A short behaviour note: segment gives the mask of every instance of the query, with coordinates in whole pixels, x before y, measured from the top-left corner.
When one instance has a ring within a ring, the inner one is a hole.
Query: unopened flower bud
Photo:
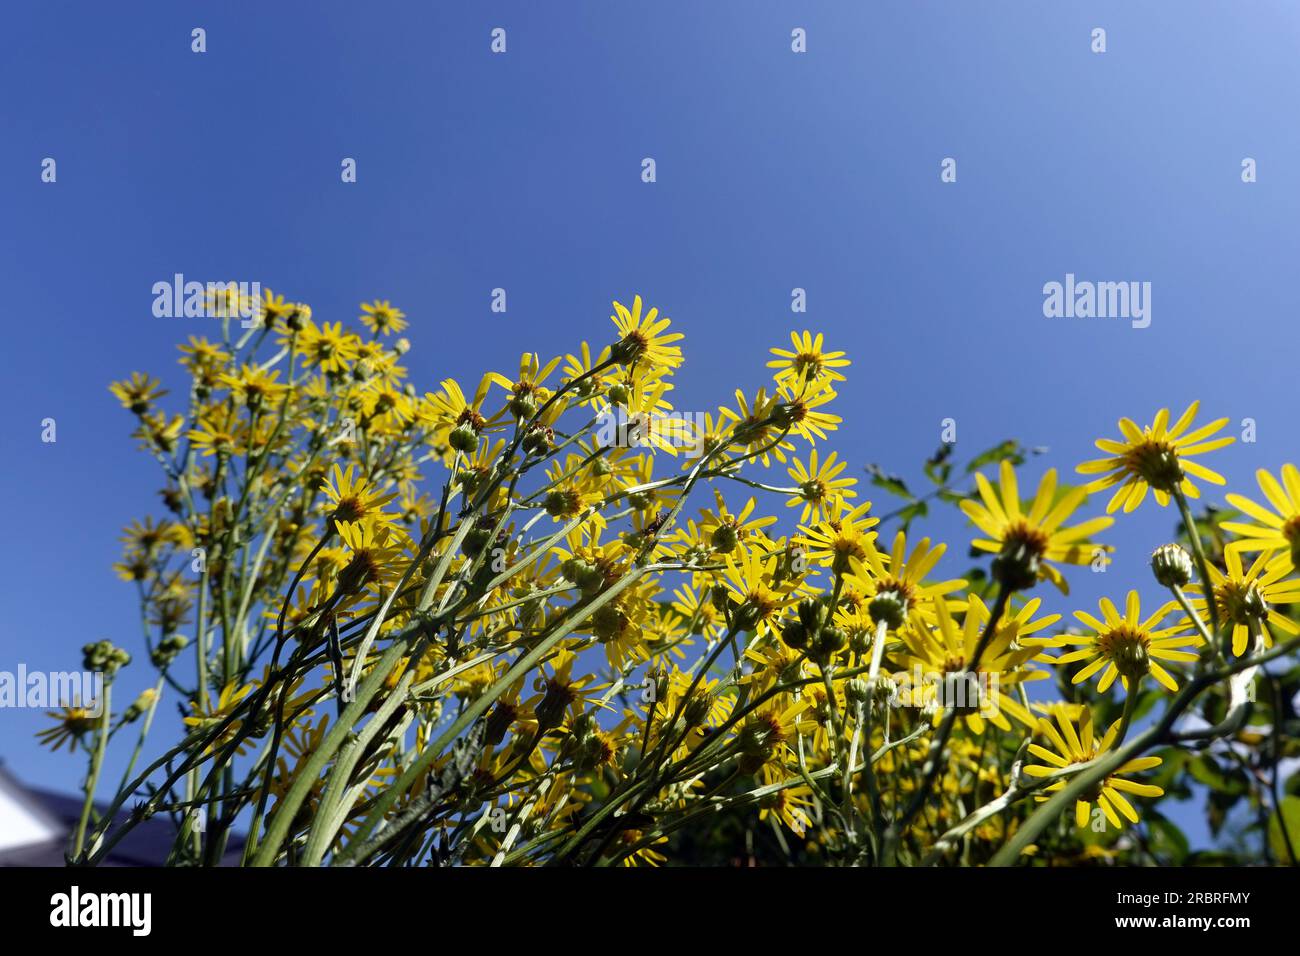
[[[868,612],[873,620],[877,625],[884,621],[889,629],[896,629],[902,626],[906,618],[907,607],[906,600],[902,594],[893,590],[882,590],[872,597],[868,605]]]
[[[739,539],[735,527],[729,524],[721,524],[713,531],[710,542],[714,549],[723,553],[730,553],[735,551],[739,543]]]
[[[1179,545],[1171,543],[1161,546],[1153,552],[1150,562],[1152,571],[1158,583],[1165,587],[1184,587],[1191,581],[1193,574],[1193,561],[1187,551]]]
[[[610,386],[605,395],[611,403],[616,406],[621,406],[626,405],[630,397],[629,389],[624,384],[616,382]]]
[[[452,430],[448,439],[449,445],[455,450],[467,454],[471,454],[477,450],[479,442],[479,436],[468,423],[462,423]]]
[[[781,632],[783,642],[789,647],[796,650],[800,650],[807,646],[808,640],[808,634],[806,629],[800,621],[795,618],[785,623]]]

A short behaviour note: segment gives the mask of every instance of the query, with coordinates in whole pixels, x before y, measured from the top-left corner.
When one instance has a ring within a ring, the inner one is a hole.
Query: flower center
[[[1049,536],[1040,529],[1032,526],[1026,520],[1021,520],[1010,528],[1005,536],[1004,545],[1021,546],[1029,553],[1038,558],[1044,557],[1048,550],[1050,542]]]
[[[1127,678],[1140,677],[1148,671],[1150,662],[1149,653],[1150,638],[1146,633],[1132,628],[1125,623],[1098,636],[1097,644],[1103,654],[1113,662],[1122,675]]]
[[[1216,589],[1216,595],[1225,612],[1226,616],[1236,624],[1246,625],[1252,622],[1265,620],[1269,613],[1269,605],[1255,584],[1232,581],[1228,581]]]
[[[1176,451],[1171,444],[1161,441],[1148,440],[1131,448],[1124,456],[1129,469],[1137,474],[1155,489],[1170,492],[1183,480],[1184,476]]]

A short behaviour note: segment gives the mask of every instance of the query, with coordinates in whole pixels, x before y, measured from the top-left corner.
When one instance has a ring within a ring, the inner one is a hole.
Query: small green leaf
[[[1021,465],[1025,459],[1023,449],[1017,441],[1009,439],[977,455],[967,463],[965,470],[968,475],[987,465],[1005,459],[1010,460],[1013,465]]]
[[[914,501],[915,497],[909,490],[901,477],[887,474],[877,465],[870,464],[865,467],[872,484],[908,501]]]
[[[1277,862],[1289,865],[1300,858],[1300,797],[1288,796],[1283,798],[1278,809],[1271,816],[1268,827],[1269,842]]]

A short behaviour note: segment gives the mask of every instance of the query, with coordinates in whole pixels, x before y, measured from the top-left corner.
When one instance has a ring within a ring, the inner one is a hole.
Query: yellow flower
[[[828,433],[834,431],[842,421],[841,417],[817,409],[837,398],[837,394],[823,383],[802,383],[800,391],[796,394],[789,383],[778,384],[777,395],[779,402],[775,411],[778,425],[785,427],[812,443],[818,438],[826,439]]]
[[[1097,517],[1068,528],[1060,527],[1086,499],[1087,493],[1083,488],[1069,489],[1057,500],[1056,470],[1050,468],[1043,476],[1032,501],[1023,511],[1015,472],[1009,460],[1001,462],[1000,499],[983,473],[976,473],[976,481],[983,504],[970,500],[961,501],[960,508],[988,538],[973,540],[972,545],[977,549],[994,553],[1010,551],[1028,559],[1031,566],[1037,564],[1039,579],[1052,581],[1064,594],[1069,589],[1054,562],[1084,565],[1093,560],[1098,549],[1113,551],[1087,540],[1088,536],[1109,527],[1114,521],[1108,517]]]
[[[230,389],[236,401],[253,409],[261,408],[277,400],[288,390],[288,386],[278,382],[279,371],[269,371],[254,365],[244,364],[238,374],[222,374],[219,379],[220,384]]]
[[[977,596],[972,596],[960,631],[944,600],[934,601],[937,627],[908,627],[901,630],[900,635],[907,652],[903,657],[904,678],[910,685],[911,698],[905,702],[912,706],[935,705],[934,719],[937,724],[944,709],[955,709],[971,732],[978,735],[985,731],[985,719],[1006,732],[1011,726],[1004,713],[1003,687],[1031,680],[1046,679],[1047,672],[1024,666],[1040,653],[1037,647],[1018,644],[1016,625],[997,627],[981,654],[977,671],[967,671],[990,618],[990,611]]]
[[[565,363],[563,367],[564,379],[565,384],[582,379],[573,391],[579,403],[597,409],[605,407],[608,403],[604,393],[611,378],[603,373],[594,373],[594,369],[604,364],[610,359],[611,347],[605,346],[593,361],[590,345],[584,341],[580,344],[580,355],[569,354],[565,356]]]
[[[421,423],[429,427],[428,442],[434,446],[449,450],[444,460],[449,466],[456,452],[466,455],[473,455],[479,447],[479,436],[497,429],[495,423],[499,415],[488,418],[482,409],[494,379],[490,375],[483,375],[471,400],[467,398],[457,382],[450,378],[442,380],[440,392],[427,393],[415,412]]]
[[[203,368],[223,365],[230,359],[230,355],[219,346],[211,342],[204,337],[197,337],[190,335],[188,341],[188,345],[182,345],[178,348],[185,356],[178,361],[191,372]]]
[[[233,455],[241,450],[241,439],[245,432],[240,426],[234,411],[228,406],[223,405],[208,409],[200,414],[196,427],[186,434],[192,446],[201,451],[205,457],[215,454]]]
[[[396,497],[396,492],[385,493],[375,488],[364,474],[359,474],[354,478],[355,464],[349,464],[346,473],[337,463],[333,466],[332,479],[325,482],[322,491],[332,506],[330,517],[336,524],[368,520],[384,525],[395,523],[397,516],[383,512],[383,508]]]
[[[806,696],[783,707],[780,703],[760,709],[736,727],[735,732],[739,756],[737,768],[743,774],[754,774],[769,766],[781,767],[788,766],[793,755],[790,742],[805,729],[804,713],[810,705]]]
[[[263,297],[260,303],[260,310],[262,318],[261,326],[271,328],[276,321],[288,315],[293,309],[293,305],[285,302],[284,296],[275,294],[268,288],[263,290]]]
[[[376,335],[387,335],[403,331],[409,325],[405,320],[405,313],[391,305],[390,301],[377,299],[372,303],[365,303],[361,304],[362,314],[359,319]]]
[[[1055,645],[1080,647],[1053,660],[1058,665],[1087,660],[1088,664],[1073,676],[1072,683],[1079,684],[1101,672],[1098,690],[1104,694],[1118,676],[1128,693],[1136,693],[1136,684],[1130,688],[1130,679],[1136,682],[1148,673],[1170,691],[1177,691],[1177,682],[1157,661],[1188,663],[1197,660],[1197,654],[1179,649],[1201,644],[1201,639],[1197,633],[1186,631],[1191,622],[1181,620],[1170,626],[1160,627],[1160,623],[1177,606],[1176,602],[1167,602],[1145,619],[1141,618],[1140,599],[1137,590],[1130,590],[1127,596],[1125,612],[1122,616],[1108,597],[1100,600],[1101,620],[1084,611],[1075,611],[1075,617],[1093,632],[1086,635],[1061,635]]]
[[[1275,609],[1276,604],[1288,605],[1300,602],[1300,580],[1287,578],[1291,569],[1287,564],[1271,561],[1274,552],[1262,552],[1248,570],[1244,570],[1239,551],[1228,549],[1224,556],[1227,574],[1211,563],[1208,568],[1214,590],[1216,608],[1232,626],[1232,652],[1240,657],[1250,649],[1251,629],[1258,629],[1266,647],[1272,646],[1271,632],[1264,626],[1265,620],[1289,635],[1300,635],[1300,624]],[[1191,607],[1207,621],[1208,609],[1200,581],[1187,586]]]
[[[1031,742],[1029,752],[1047,763],[1025,765],[1024,772],[1029,776],[1044,777],[1070,766],[1090,761],[1112,749],[1117,738],[1120,722],[1116,721],[1099,741],[1094,735],[1091,712],[1088,708],[1058,703],[1050,709],[1057,726],[1048,718],[1039,718],[1037,731],[1047,738],[1054,750]],[[1076,825],[1083,828],[1089,824],[1094,799],[1112,827],[1123,828],[1122,816],[1135,824],[1139,816],[1123,793],[1149,798],[1162,796],[1164,791],[1158,787],[1129,780],[1122,776],[1149,770],[1160,765],[1161,757],[1145,756],[1128,761],[1103,780],[1094,794],[1076,801],[1075,810]],[[1044,788],[1045,792],[1036,794],[1034,799],[1041,801],[1049,799],[1047,794],[1065,787],[1065,779],[1060,779]],[[1077,718],[1071,715],[1077,710],[1079,714]]]
[[[922,538],[908,555],[906,534],[900,530],[895,537],[891,553],[886,555],[871,546],[865,559],[849,558],[853,572],[850,583],[868,601],[883,594],[895,599],[904,614],[916,628],[934,624],[935,616],[933,605],[945,599],[947,595],[965,588],[967,582],[963,579],[954,579],[926,584],[925,578],[934,568],[947,549],[945,543],[932,546],[929,538]]]
[[[766,363],[768,367],[776,369],[775,378],[778,384],[790,382],[799,383],[824,379],[831,381],[845,381],[844,376],[835,370],[851,365],[844,351],[823,351],[824,338],[822,333],[813,334],[806,330],[801,334],[791,331],[793,351],[779,348],[770,349],[771,354],[778,357]]]
[[[738,631],[744,631],[759,635],[766,633],[772,626],[780,612],[794,600],[795,590],[791,581],[776,583],[776,571],[780,561],[779,554],[763,554],[756,549],[726,556],[726,570],[723,583],[736,604],[733,608],[732,625]]]
[[[348,563],[339,573],[339,590],[345,594],[354,595],[371,586],[384,586],[396,581],[402,570],[398,563],[401,556],[400,539],[396,538],[392,528],[377,523],[372,519],[353,522],[336,522],[340,537],[349,551]]]
[[[772,516],[760,516],[751,518],[757,506],[756,499],[751,496],[739,512],[734,514],[729,511],[719,490],[715,489],[716,513],[708,509],[702,509],[699,536],[714,550],[724,553],[732,553],[746,545],[754,534],[776,523],[776,518]]]
[[[222,687],[215,705],[205,710],[201,708],[198,701],[191,700],[192,715],[183,717],[182,722],[193,731],[200,732],[214,730],[236,711],[248,695],[254,691],[256,685],[252,683],[241,685],[230,681]],[[209,741],[205,754],[217,750],[233,741],[238,735],[243,725],[243,719],[235,719],[230,722],[216,739]],[[255,733],[241,740],[236,751],[242,755],[252,743],[251,737],[260,735]]]
[[[130,379],[112,383],[109,388],[110,392],[119,399],[123,407],[139,415],[148,410],[152,403],[162,396],[167,394],[166,390],[162,389],[159,381],[143,373],[133,372]]]
[[[357,336],[342,331],[342,322],[324,323],[318,327],[308,318],[299,333],[297,347],[305,367],[317,366],[323,373],[346,371],[350,363],[357,358]]]
[[[1221,527],[1241,537],[1228,546],[1229,550],[1249,552],[1280,549],[1284,552],[1277,560],[1289,560],[1292,568],[1300,567],[1300,472],[1293,463],[1282,466],[1280,482],[1264,469],[1256,471],[1257,482],[1265,497],[1276,511],[1271,511],[1248,498],[1234,493],[1226,495],[1227,502],[1260,524],[1224,521]]]
[[[542,384],[560,362],[559,358],[553,358],[544,367],[536,353],[523,353],[520,360],[518,376],[514,381],[500,373],[490,372],[487,377],[490,381],[501,386],[511,393],[509,409],[516,418],[523,420],[531,419],[550,396],[550,392]]]
[[[50,747],[56,752],[67,742],[70,753],[74,753],[87,734],[93,733],[101,720],[101,716],[96,716],[90,708],[77,705],[64,707],[59,711],[49,711],[46,715],[55,721],[55,726],[37,732],[36,736],[41,745]]]
[[[671,323],[666,317],[657,321],[658,309],[653,307],[642,317],[642,298],[636,294],[631,311],[617,301],[612,304],[616,312],[611,317],[621,337],[610,354],[620,363],[633,364],[643,360],[653,368],[671,369],[680,365],[682,361],[681,347],[671,344],[684,338],[683,334],[666,332]]]
[[[805,784],[787,786],[766,795],[759,802],[760,811],[759,816],[761,822],[771,815],[798,836],[803,837],[812,823],[811,814],[816,811],[816,801],[810,788]],[[779,768],[766,764],[762,770],[766,786],[784,782],[784,775]]]
[[[1191,498],[1199,498],[1200,491],[1187,475],[1216,484],[1226,483],[1221,475],[1188,459],[1231,444],[1235,439],[1230,435],[1211,440],[1210,436],[1224,427],[1229,419],[1221,418],[1192,431],[1187,431],[1199,407],[1199,401],[1193,401],[1172,427],[1168,427],[1169,409],[1160,409],[1152,425],[1140,428],[1128,418],[1120,419],[1119,426],[1125,441],[1098,439],[1094,444],[1112,457],[1083,462],[1076,469],[1083,474],[1104,474],[1085,487],[1089,493],[1120,484],[1107,505],[1108,514],[1123,506],[1125,513],[1137,509],[1150,489],[1161,506],[1167,505],[1171,494],[1178,490]]]
[[[152,414],[147,412],[140,416],[140,426],[132,435],[137,438],[147,447],[153,446],[168,454],[174,451],[184,425],[184,418],[180,415],[174,415],[169,419],[165,413]]]
[[[813,526],[800,526],[801,542],[807,549],[807,556],[810,561],[838,573],[849,572],[851,559],[865,560],[878,536],[877,532],[868,530],[879,524],[879,519],[868,514],[872,502],[864,502],[850,509],[842,498],[837,497],[832,500],[827,516]]]
[[[856,478],[838,478],[847,466],[847,462],[837,461],[837,453],[832,452],[819,464],[818,451],[814,448],[810,452],[807,468],[796,458],[787,472],[798,488],[798,493],[787,501],[787,507],[803,506],[800,521],[806,524],[811,518],[824,519],[829,515],[834,499],[854,499],[858,495],[852,488],[857,482]]]

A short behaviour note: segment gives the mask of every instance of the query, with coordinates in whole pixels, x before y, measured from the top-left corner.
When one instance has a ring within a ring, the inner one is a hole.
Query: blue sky
[[[104,636],[139,651],[134,592],[111,574],[121,526],[156,508],[157,467],[132,447],[131,422],[105,388],[135,369],[173,377],[176,345],[205,320],[153,318],[151,285],[171,277],[253,279],[313,306],[317,319],[352,320],[361,301],[387,297],[409,314],[416,387],[514,365],[523,349],[557,353],[610,339],[609,300],[643,293],[688,335],[676,404],[706,410],[765,379],[766,351],[794,327],[820,330],[855,360],[837,406],[846,421],[833,446],[857,468],[871,460],[915,478],[946,417],[957,419],[959,457],[1011,436],[1051,450],[1032,465],[1069,471],[1122,414],[1146,420],[1160,407],[1200,398],[1208,415],[1256,419],[1259,440],[1217,454],[1216,464],[1239,490],[1253,492],[1252,471],[1295,458],[1295,280],[1300,218],[1300,8],[1285,3],[823,3],[747,2],[395,4],[135,3],[128,7],[14,0],[0,9],[0,30],[9,40],[0,75],[0,277],[8,298],[0,393],[5,515],[0,670],[76,668],[81,644]],[[1135,585],[1151,595],[1145,557],[1171,534],[1175,514],[1147,505],[1109,532],[1117,560],[1104,576],[1078,572],[1067,612]],[[1043,317],[1042,285],[1065,277],[1152,283],[1152,323]],[[74,787],[82,764],[35,748],[36,711],[0,712],[0,754],[24,779]],[[959,572],[968,532],[953,515],[929,526],[953,542]],[[808,314],[790,314],[791,288],[807,289]],[[939,182],[942,158],[957,159],[958,182]],[[342,158],[357,159],[358,183],[340,182]],[[508,313],[488,310],[494,287],[507,289]],[[507,30],[507,53],[489,52],[492,28]],[[57,419],[58,443],[39,441],[43,418]],[[1258,183],[1241,183],[1242,158],[1258,161]],[[58,183],[39,181],[44,157],[57,159]],[[192,28],[207,29],[207,53],[190,52]],[[790,51],[792,28],[807,30],[807,54]],[[1107,52],[1090,52],[1092,28],[1107,29]],[[657,183],[641,182],[642,158],[656,159]],[[123,679],[132,692],[146,677],[144,665]]]

